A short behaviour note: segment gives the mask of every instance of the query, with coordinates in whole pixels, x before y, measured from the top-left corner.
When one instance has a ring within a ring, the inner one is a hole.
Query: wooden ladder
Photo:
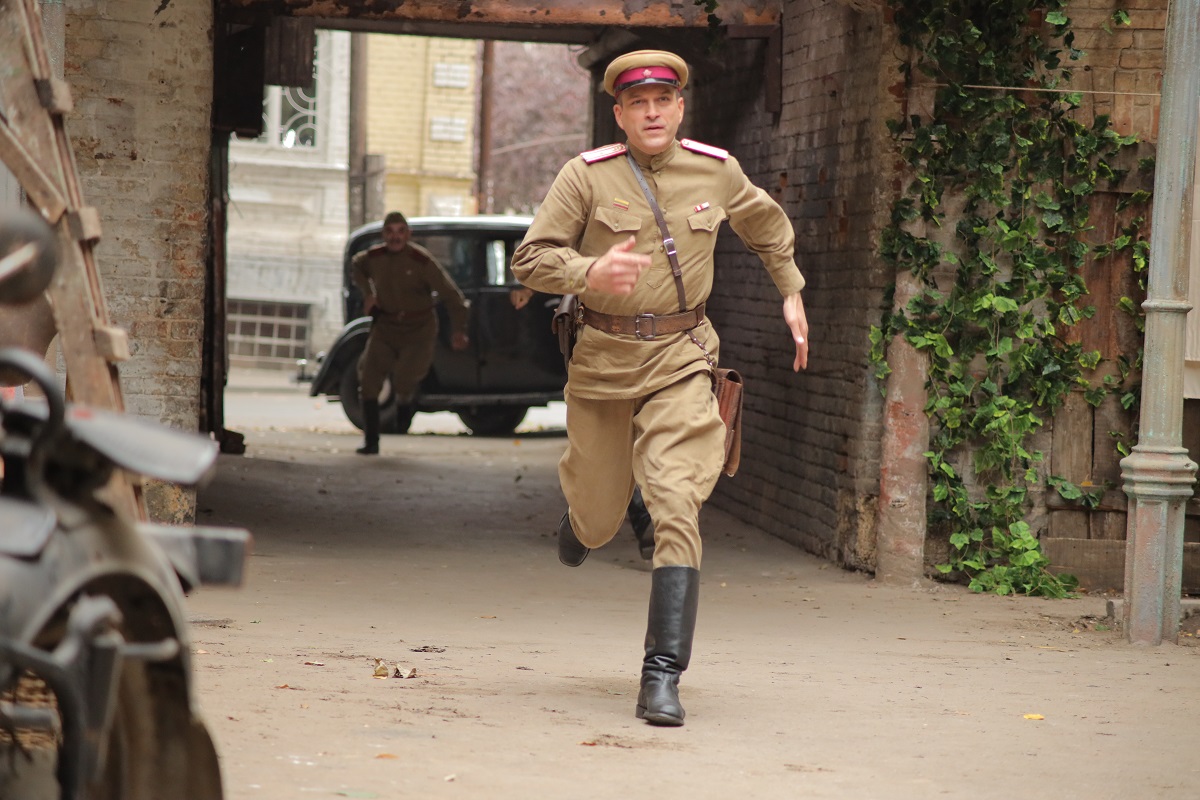
[[[20,184],[30,205],[54,228],[60,251],[59,267],[48,291],[67,374],[67,397],[74,403],[121,412],[125,409],[116,364],[130,357],[126,331],[110,324],[94,253],[101,231],[98,210],[84,202],[79,177],[64,120],[73,107],[69,85],[53,75],[36,0],[0,0],[0,158]],[[136,520],[147,518],[140,485],[118,470],[105,490],[114,506]]]

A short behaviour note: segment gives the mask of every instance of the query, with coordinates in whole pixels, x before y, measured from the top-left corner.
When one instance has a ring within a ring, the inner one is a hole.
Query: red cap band
[[[639,67],[627,70],[618,75],[614,82],[614,88],[617,93],[630,86],[642,83],[668,83],[678,86],[680,82],[679,76],[674,70],[667,67],[656,66],[654,67]]]

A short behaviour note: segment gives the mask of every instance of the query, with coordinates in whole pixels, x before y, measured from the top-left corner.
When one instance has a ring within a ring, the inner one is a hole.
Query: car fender
[[[373,322],[370,317],[360,317],[345,325],[321,362],[320,368],[310,387],[310,396],[329,395],[338,396],[341,376],[346,368],[354,366]]]

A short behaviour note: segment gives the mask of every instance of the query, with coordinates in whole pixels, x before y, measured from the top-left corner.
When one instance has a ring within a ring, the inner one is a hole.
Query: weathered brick
[[[133,360],[120,365],[126,407],[130,412],[194,430],[198,423],[199,385],[193,378],[180,385],[176,374],[200,375],[199,331],[203,329],[204,258],[209,245],[207,223],[211,87],[211,6],[193,3],[173,4],[159,8],[132,0],[103,0],[69,8],[64,69],[78,108],[70,123],[86,201],[100,208],[104,235],[95,251],[111,319],[129,331]],[[186,324],[193,335],[169,347],[171,324]],[[169,404],[160,398],[167,388],[179,397]]]

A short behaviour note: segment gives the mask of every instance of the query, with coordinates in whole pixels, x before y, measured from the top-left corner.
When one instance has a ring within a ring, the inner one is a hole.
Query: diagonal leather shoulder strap
[[[685,291],[674,238],[670,234],[667,224],[654,195],[632,153],[626,149],[625,155],[654,215],[663,238],[663,243],[674,277],[681,313],[688,311]],[[702,352],[711,369],[716,370],[716,361],[695,335],[694,331],[690,329],[685,332],[689,338]]]
[[[663,238],[663,244],[674,276],[681,312],[688,311],[686,297],[674,239],[670,234],[667,224],[654,195],[632,153],[626,150],[625,155],[654,215]]]

